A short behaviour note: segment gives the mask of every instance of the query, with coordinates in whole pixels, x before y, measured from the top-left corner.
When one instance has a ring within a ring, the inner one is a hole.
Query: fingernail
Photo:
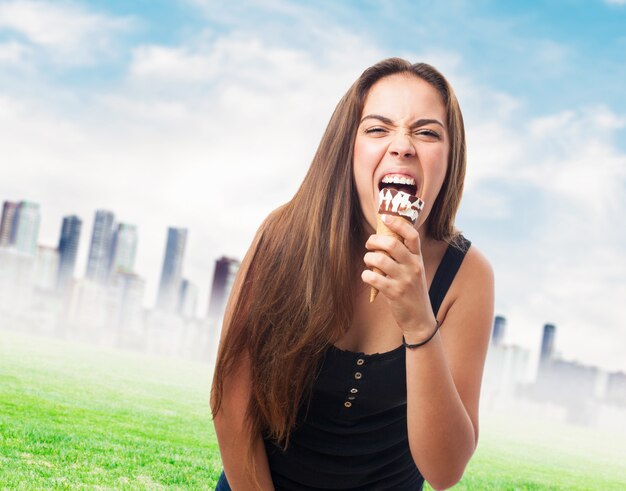
[[[385,214],[383,214],[381,218],[381,221],[386,224],[387,224],[391,221],[391,217],[389,215]]]

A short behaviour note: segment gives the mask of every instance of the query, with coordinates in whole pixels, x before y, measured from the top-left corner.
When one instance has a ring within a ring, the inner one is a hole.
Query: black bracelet
[[[438,330],[441,324],[437,319],[436,322],[436,327],[434,331],[425,341],[415,344],[409,344],[407,343],[403,335],[402,340],[403,345],[405,348],[414,349],[419,347],[422,346],[428,342],[434,337]]]

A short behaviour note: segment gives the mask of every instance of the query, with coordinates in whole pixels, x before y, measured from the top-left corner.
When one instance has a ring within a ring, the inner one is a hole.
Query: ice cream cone
[[[377,213],[377,224],[376,235],[390,236],[401,240],[400,236],[388,228],[382,220],[382,215]],[[371,287],[370,296],[370,304],[374,301],[379,291],[375,287]],[[383,272],[377,268],[374,267],[372,270],[376,273],[383,274]],[[388,256],[388,254],[384,251],[379,251],[384,254]]]

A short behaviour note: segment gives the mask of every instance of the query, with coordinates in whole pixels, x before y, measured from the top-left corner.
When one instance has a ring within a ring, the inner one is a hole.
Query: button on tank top
[[[385,353],[367,354],[342,350],[330,345],[325,353],[315,380],[309,406],[301,408],[288,448],[284,452],[274,441],[264,440],[275,490],[347,490],[372,491],[376,490],[413,491],[422,489],[424,481],[410,454],[407,431],[406,372],[405,348],[401,346]],[[433,279],[429,292],[430,303],[436,315],[471,243],[461,235],[459,249],[449,245]]]

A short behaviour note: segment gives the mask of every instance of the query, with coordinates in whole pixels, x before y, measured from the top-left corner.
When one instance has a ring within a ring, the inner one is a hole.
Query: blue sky
[[[308,7],[306,1],[294,4],[313,13],[320,26],[327,21],[366,35],[371,44],[392,51],[444,50],[458,53],[476,81],[482,84],[493,85],[514,95],[534,94],[528,102],[530,111],[538,108],[559,109],[569,107],[574,99],[584,103],[613,103],[623,110],[626,106],[621,80],[626,79],[626,12],[624,2],[580,1],[563,2],[551,1],[506,2],[464,1],[435,2],[411,1],[372,2],[362,1],[319,1]],[[315,35],[298,29],[298,16],[281,2],[234,2],[235,6],[225,8],[219,2],[169,1],[128,1],[59,2],[82,7],[81,10],[128,19],[132,25],[115,34],[122,40],[114,57],[95,64],[66,67],[62,70],[51,69],[47,75],[52,79],[91,89],[97,83],[114,83],[124,76],[132,47],[146,43],[174,46],[179,45],[203,30],[210,30],[213,36],[225,35],[239,29],[255,28],[260,24],[277,27],[273,35],[265,31],[265,37],[276,43],[286,42],[285,34],[291,35],[290,43],[314,50]],[[0,34],[0,40],[25,40],[16,30],[6,29]],[[212,16],[211,5],[220,13]],[[540,65],[542,59],[551,63]]]
[[[0,199],[28,199],[42,204],[41,243],[56,245],[62,215],[76,213],[85,220],[77,273],[83,276],[93,215],[97,208],[112,209],[120,220],[139,226],[138,272],[148,279],[147,306],[154,302],[168,225],[190,227],[185,275],[199,285],[204,309],[214,260],[223,254],[241,257],[263,216],[294,194],[335,104],[362,69],[389,55],[433,63],[449,77],[460,99],[468,134],[468,177],[458,225],[490,259],[496,272],[497,312],[509,318],[508,340],[536,350],[544,321],[558,324],[557,344],[564,357],[625,370],[626,331],[622,303],[626,295],[626,235],[623,216],[626,197],[626,1],[497,2],[493,1],[292,2],[283,0],[218,2],[213,0],[145,1],[66,1],[0,0],[0,152],[3,164]],[[249,198],[225,212],[223,204],[234,186]]]

